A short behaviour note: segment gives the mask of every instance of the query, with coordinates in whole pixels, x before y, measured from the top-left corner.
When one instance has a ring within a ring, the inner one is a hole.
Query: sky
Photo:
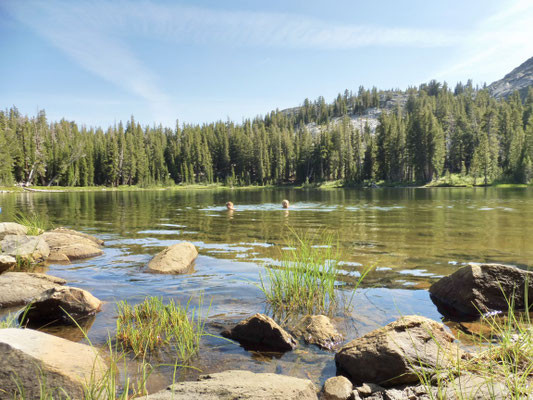
[[[83,125],[106,127],[131,116],[143,124],[160,124],[173,128],[176,123],[203,123],[231,119],[237,122],[276,110],[297,106],[306,98],[313,100],[322,95],[328,102],[346,89],[356,91],[360,85],[382,89],[398,88],[402,89],[435,79],[452,85],[471,79],[479,85],[499,79],[533,55],[533,2],[529,0],[366,1],[350,0],[333,1],[313,0],[245,0],[152,1],[0,0],[0,109],[16,106],[23,114],[33,115],[44,108],[49,120],[68,119]]]

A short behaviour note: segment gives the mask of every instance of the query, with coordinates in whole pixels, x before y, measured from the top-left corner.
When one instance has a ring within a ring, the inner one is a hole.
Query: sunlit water
[[[429,298],[427,289],[432,282],[469,262],[493,262],[529,267],[533,259],[533,193],[531,189],[440,188],[435,189],[299,190],[289,189],[165,191],[0,194],[0,221],[7,221],[11,211],[20,210],[47,214],[54,226],[65,226],[97,236],[106,242],[103,256],[66,265],[50,265],[47,273],[66,279],[70,285],[88,290],[106,303],[92,324],[88,338],[95,344],[104,344],[115,328],[115,302],[123,299],[135,304],[148,296],[161,296],[182,301],[202,295],[210,333],[219,334],[222,326],[227,326],[255,313],[265,311],[264,295],[255,285],[265,265],[275,264],[288,246],[289,227],[299,232],[320,233],[325,230],[334,233],[342,252],[342,275],[339,280],[339,290],[346,293],[361,271],[370,266],[375,266],[355,296],[353,312],[339,314],[334,319],[349,341],[404,314],[419,314],[438,320],[442,318]],[[297,350],[283,355],[268,355],[244,351],[238,344],[210,337],[204,339],[202,351],[193,364],[204,372],[213,372],[230,368],[282,373],[311,379],[318,384],[335,374],[333,355],[302,344]],[[200,252],[192,273],[184,275],[161,275],[144,272],[147,262],[163,248],[180,241],[192,241]],[[172,380],[172,370],[162,366],[151,377],[151,389],[162,388]],[[292,202],[289,210],[282,210],[280,201],[286,197]],[[235,203],[235,212],[228,212],[223,205],[230,200]],[[180,379],[189,378],[198,372],[189,370],[180,374]]]

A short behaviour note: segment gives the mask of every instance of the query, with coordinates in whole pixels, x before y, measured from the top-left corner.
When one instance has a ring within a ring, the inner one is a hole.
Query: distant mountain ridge
[[[529,87],[533,86],[533,56],[506,75],[505,77],[492,83],[487,87],[492,96],[498,99],[504,98],[508,98],[514,91],[518,90],[522,98],[526,97]]]

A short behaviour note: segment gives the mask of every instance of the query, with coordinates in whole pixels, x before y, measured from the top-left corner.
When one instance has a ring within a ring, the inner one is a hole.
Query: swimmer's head
[[[232,202],[227,202],[226,205],[227,209],[230,210],[234,210],[234,206]]]
[[[289,208],[289,201],[285,199],[285,200],[282,201],[282,207],[285,208]]]

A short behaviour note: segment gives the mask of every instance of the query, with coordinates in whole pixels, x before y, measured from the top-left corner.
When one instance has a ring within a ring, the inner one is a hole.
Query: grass
[[[117,331],[116,336],[118,341],[127,349],[131,349],[136,356],[143,356],[163,348],[172,348],[180,362],[187,362],[199,349],[201,336],[205,335],[204,322],[201,317],[201,298],[199,308],[191,308],[190,301],[184,306],[171,300],[168,305],[164,305],[161,298],[153,297],[147,297],[142,303],[133,306],[124,301],[118,303]]]
[[[16,314],[10,313],[3,320],[0,320],[0,329],[11,328],[18,328],[19,326],[17,316]]]
[[[267,303],[272,307],[274,314],[330,314],[339,306],[339,298],[336,286],[340,256],[339,247],[332,235],[322,234],[319,238],[320,245],[316,245],[316,241],[307,234],[300,235],[291,229],[292,238],[289,242],[289,249],[281,251],[281,267],[270,266],[265,268],[265,273],[260,275],[260,282],[258,286],[265,295]],[[355,291],[368,272],[368,269],[360,277],[353,289]],[[353,295],[348,302],[352,303]]]
[[[27,228],[27,235],[34,236],[38,235],[50,228],[50,224],[48,219],[46,216],[37,214],[38,213],[32,212],[28,213],[16,212],[13,219],[17,223],[21,224]]]

